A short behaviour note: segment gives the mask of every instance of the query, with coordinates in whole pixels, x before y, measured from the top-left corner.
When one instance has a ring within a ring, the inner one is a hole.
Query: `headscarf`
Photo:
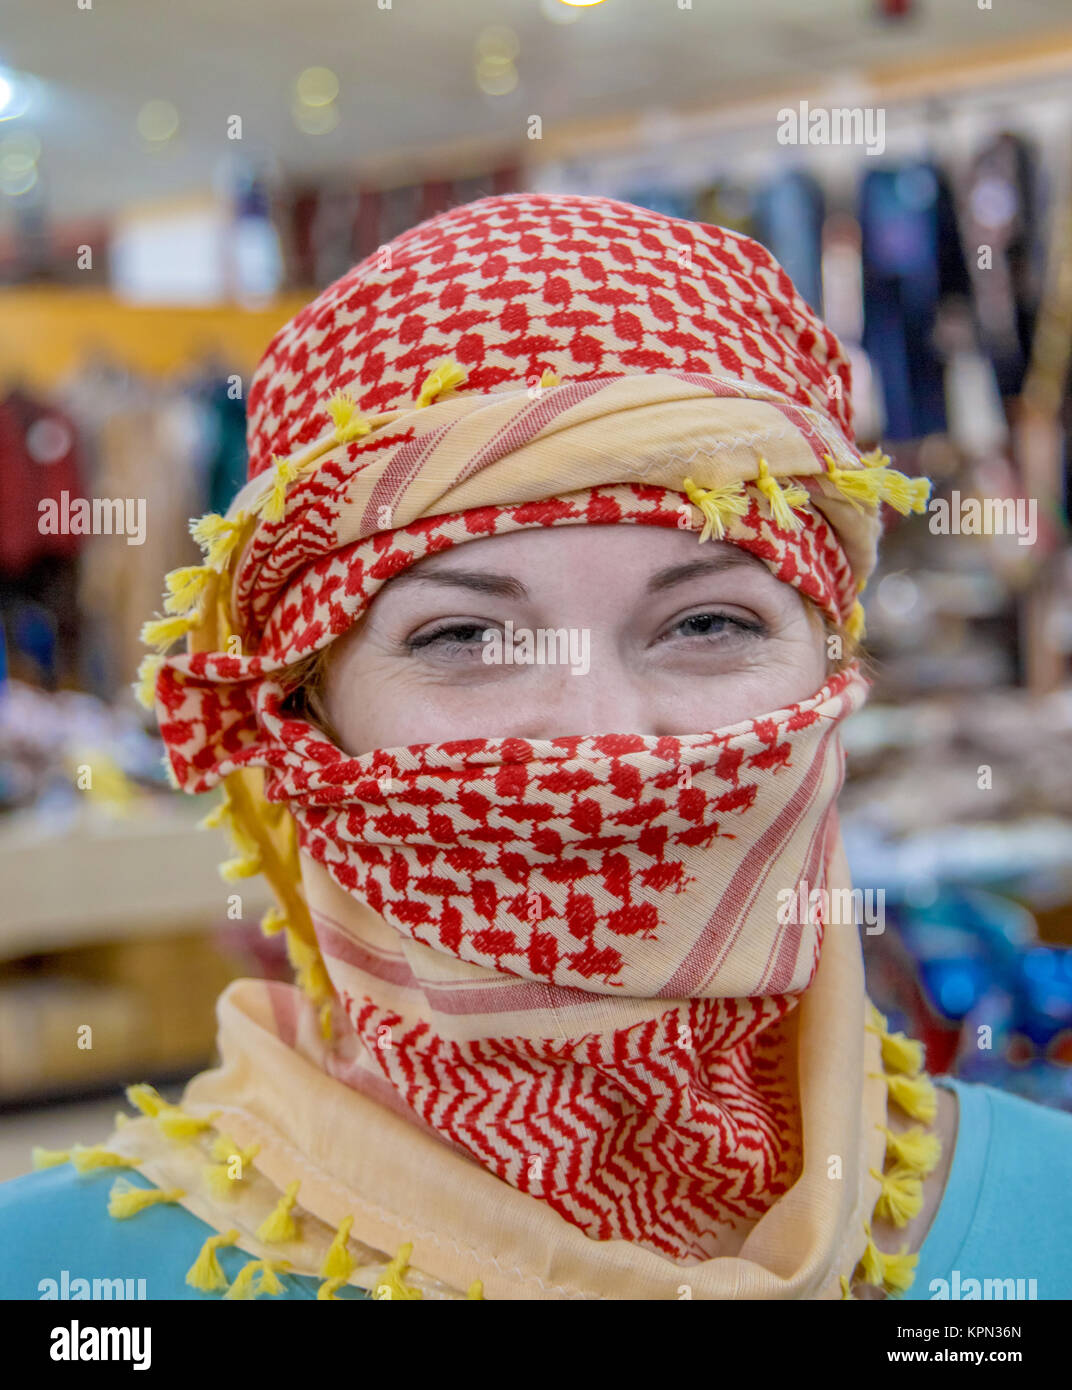
[[[117,1129],[114,1148],[271,1271],[273,1255],[330,1280],[358,1282],[384,1296],[629,1297],[842,1298],[856,1277],[899,1292],[911,1283],[914,1256],[877,1249],[869,1224],[876,1209],[902,1224],[922,1204],[920,1177],[937,1162],[937,1142],[918,1129],[906,1143],[887,1127],[888,1100],[930,1122],[936,1103],[917,1045],[892,1037],[866,998],[857,930],[830,918],[829,900],[852,889],[835,815],[844,762],[836,726],[866,698],[867,682],[851,661],[809,699],[721,729],[658,739],[634,734],[447,740],[350,756],[291,708],[288,670],[352,628],[383,583],[424,556],[478,538],[539,526],[645,524],[688,529],[746,548],[847,634],[863,635],[860,595],[874,566],[883,505],[921,512],[930,488],[854,446],[847,355],[764,248],[735,233],[597,197],[523,194],[483,199],[415,226],[335,283],[273,339],[248,394],[250,480],[226,513],[193,524],[206,564],[169,575],[165,614],[145,625],[145,640],[164,651],[185,636],[187,653],[147,659],[141,685],[154,702],[175,784],[193,794],[224,787],[217,813],[236,841],[226,878],[264,872],[279,902],[262,925],[285,934],[298,985],[238,980],[219,1000],[220,1066],[192,1080],[178,1110],[135,1088],[145,1118]],[[815,911],[784,913],[785,890],[822,889]]]

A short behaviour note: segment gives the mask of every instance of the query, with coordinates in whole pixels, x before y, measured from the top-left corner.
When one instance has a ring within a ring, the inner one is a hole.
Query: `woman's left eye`
[[[409,638],[406,644],[410,650],[417,650],[436,645],[442,647],[482,645],[484,640],[484,633],[489,630],[488,624],[472,622],[446,626]]]
[[[723,640],[739,636],[750,637],[766,635],[767,629],[764,623],[715,612],[701,612],[682,618],[671,630],[671,635],[679,633],[687,638],[693,638]]]

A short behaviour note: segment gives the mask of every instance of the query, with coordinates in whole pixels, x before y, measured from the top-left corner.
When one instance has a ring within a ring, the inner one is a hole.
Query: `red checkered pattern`
[[[599,197],[536,192],[486,198],[452,209],[413,228],[353,268],[276,334],[250,391],[248,410],[251,477],[316,437],[323,398],[346,388],[368,413],[409,405],[435,361],[450,354],[469,372],[465,390],[487,392],[539,377],[549,367],[564,380],[585,381],[623,374],[677,370],[731,378],[769,388],[791,402],[830,414],[851,438],[850,366],[838,339],[814,314],[770,253],[755,241],[728,230]]]

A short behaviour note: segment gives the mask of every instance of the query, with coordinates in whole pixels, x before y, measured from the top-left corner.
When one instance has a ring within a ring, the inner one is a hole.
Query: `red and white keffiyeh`
[[[198,523],[207,565],[169,577],[168,613],[145,634],[163,648],[188,633],[190,650],[147,667],[173,776],[190,793],[222,785],[239,855],[230,873],[265,872],[281,903],[265,927],[285,928],[302,989],[240,981],[220,1001],[222,1067],[191,1082],[185,1102],[193,1113],[223,1110],[239,1142],[258,1136],[264,1171],[318,1220],[339,1222],[343,1193],[357,1238],[378,1249],[412,1237],[414,1265],[457,1288],[477,1277],[494,1296],[672,1296],[684,1268],[698,1297],[838,1297],[862,1259],[865,1276],[903,1287],[904,1270],[869,1239],[886,1123],[884,1072],[867,1021],[856,931],[777,912],[787,890],[849,886],[834,808],[844,769],[837,724],[864,700],[867,684],[852,663],[809,699],[726,728],[663,739],[623,732],[591,738],[446,740],[349,756],[289,708],[290,667],[345,633],[394,574],[445,547],[526,527],[654,523],[740,544],[821,608],[832,625],[860,632],[859,594],[874,563],[882,505],[921,511],[929,485],[858,454],[852,440],[847,357],[767,252],[746,237],[601,198],[523,194],[483,200],[420,224],[328,289],[274,339],[249,395],[251,479],[226,516]],[[358,1154],[331,1144],[362,1119]],[[419,1171],[424,1190],[402,1199],[397,1183]],[[843,1181],[822,1170],[832,1153],[844,1161]]]

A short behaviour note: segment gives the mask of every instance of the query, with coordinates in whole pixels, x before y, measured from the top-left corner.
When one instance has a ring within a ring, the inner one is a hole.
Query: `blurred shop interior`
[[[62,1104],[99,1105],[108,1130],[118,1085],[145,1079],[167,1089],[212,1060],[215,998],[230,978],[251,973],[290,979],[281,944],[258,930],[268,898],[258,879],[243,880],[238,912],[216,870],[226,846],[197,823],[208,807],[169,790],[154,724],[132,697],[142,620],[159,607],[162,574],[198,560],[186,518],[225,508],[245,475],[244,387],[270,336],[320,289],[405,228],[448,207],[502,191],[597,193],[742,231],[766,244],[853,354],[858,441],[927,476],[958,518],[965,498],[1034,503],[1032,533],[976,534],[966,521],[937,543],[931,520],[888,513],[884,560],[865,597],[873,701],[848,724],[843,826],[856,886],[885,890],[885,931],[864,935],[870,994],[892,1023],[924,1041],[928,1066],[1072,1110],[1072,565],[1068,505],[1072,330],[1072,19],[1063,0],[988,9],[934,0],[843,0],[653,7],[641,0],[412,3],[393,10],[328,0],[302,11],[300,36],[285,4],[190,3],[150,19],[130,1],[44,23],[31,5],[5,25],[0,55],[0,1132],[48,1142],[42,1119]],[[779,112],[802,103],[885,111],[884,147],[779,143]],[[39,502],[68,496],[146,499],[144,545],[122,535],[41,534]],[[0,1149],[0,1178],[26,1170],[30,1148]],[[89,1024],[92,1047],[71,1044]]]

